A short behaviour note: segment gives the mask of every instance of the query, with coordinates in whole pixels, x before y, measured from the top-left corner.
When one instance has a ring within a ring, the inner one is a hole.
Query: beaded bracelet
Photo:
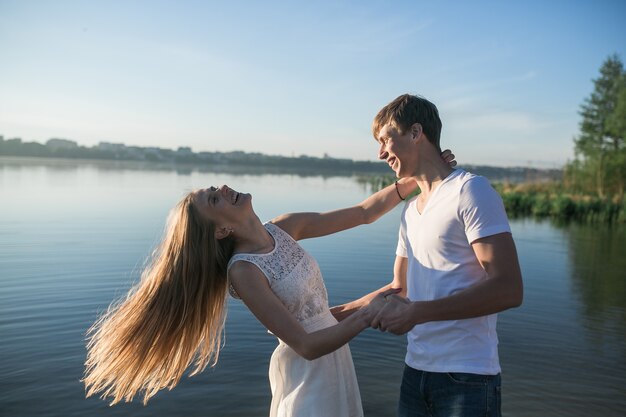
[[[400,199],[404,201],[405,200],[400,193],[398,186],[398,182],[396,180],[395,182],[395,188],[398,195]]]

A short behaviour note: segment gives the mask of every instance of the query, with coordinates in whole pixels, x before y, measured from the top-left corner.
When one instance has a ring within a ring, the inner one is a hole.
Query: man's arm
[[[453,295],[436,300],[419,302],[409,302],[405,298],[394,295],[386,297],[387,303],[377,316],[372,323],[372,327],[396,334],[403,334],[412,329],[415,325],[433,321],[452,320],[464,319],[488,315],[521,305],[523,297],[523,285],[517,253],[511,234],[507,232],[478,239],[472,243],[472,247],[481,265],[487,273],[487,279]]]

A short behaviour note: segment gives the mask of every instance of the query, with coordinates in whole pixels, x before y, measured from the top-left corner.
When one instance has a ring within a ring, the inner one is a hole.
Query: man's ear
[[[415,140],[419,139],[423,131],[423,129],[420,123],[415,123],[411,126],[410,131],[411,129],[412,138]]]
[[[216,227],[215,235],[216,239],[220,240],[227,237],[233,232],[233,228],[223,227],[218,227],[217,229]]]

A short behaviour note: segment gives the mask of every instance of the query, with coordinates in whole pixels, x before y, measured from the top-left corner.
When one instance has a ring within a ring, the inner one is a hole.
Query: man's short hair
[[[372,126],[372,132],[375,138],[378,142],[378,135],[380,131],[385,125],[390,124],[394,126],[401,134],[405,134],[413,124],[418,123],[422,126],[423,131],[430,143],[434,145],[439,152],[441,152],[440,143],[440,137],[442,126],[437,107],[425,98],[415,95],[405,94],[398,97],[381,109],[375,117]]]

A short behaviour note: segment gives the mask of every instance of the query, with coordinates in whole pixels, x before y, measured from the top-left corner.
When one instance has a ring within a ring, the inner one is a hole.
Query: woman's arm
[[[237,293],[250,310],[264,326],[293,349],[299,355],[308,360],[314,360],[335,350],[344,345],[363,330],[369,326],[377,312],[368,308],[364,308],[336,325],[308,334],[272,291],[267,280],[257,267],[252,264],[244,262],[238,262],[231,267],[229,274],[231,282]]]
[[[394,183],[375,193],[355,206],[322,213],[310,212],[292,213],[281,215],[270,221],[289,234],[296,240],[324,236],[365,224],[372,223],[403,200],[399,197],[405,198],[417,188],[417,183],[410,179],[402,179],[397,181],[397,189]]]
[[[271,221],[289,234],[296,240],[324,236],[365,224],[372,223],[389,211],[417,189],[417,183],[409,178],[403,178],[375,193],[360,203],[354,206],[323,213],[309,212],[282,214]],[[441,155],[442,159],[452,167],[456,166],[455,155],[449,150],[444,150]]]

